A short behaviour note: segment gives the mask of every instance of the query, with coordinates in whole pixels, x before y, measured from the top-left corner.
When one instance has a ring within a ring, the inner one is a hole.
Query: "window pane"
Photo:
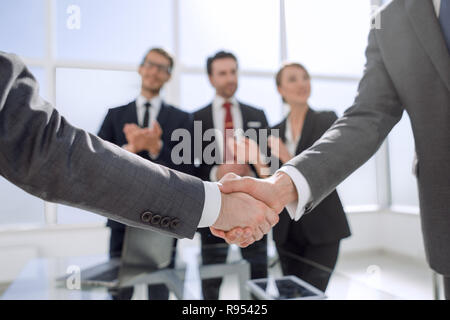
[[[70,123],[95,134],[97,133],[104,119],[108,108],[119,106],[134,100],[139,93],[140,83],[140,79],[137,72],[107,71],[95,70],[66,69],[57,69],[56,77],[57,81],[56,96],[58,109],[62,115],[66,117]],[[64,206],[58,206],[58,222],[63,224],[70,223],[79,223],[98,222],[105,221],[102,217],[73,208]]]
[[[179,2],[180,8],[179,37],[180,41],[181,59],[185,65],[203,68],[206,64],[206,58],[221,49],[229,50],[236,54],[239,60],[241,68],[247,69],[274,70],[279,66],[279,1],[267,0],[247,0],[243,1],[237,0],[184,0]]]
[[[205,106],[211,102],[214,96],[215,92],[210,84],[206,75],[200,74],[182,74],[180,78],[180,106],[185,110],[189,112],[193,112]]]
[[[92,60],[104,62],[114,62],[138,64],[145,53],[150,47],[157,46],[166,47],[169,51],[173,51],[173,21],[172,17],[173,5],[172,0],[135,0],[131,1],[123,0],[57,0],[57,58],[81,60]]]
[[[45,0],[17,0],[13,1],[0,1],[0,51],[11,52],[25,57],[36,58],[43,58],[45,54],[45,46],[46,42],[45,31]]]
[[[45,69],[40,67],[29,67],[30,72],[32,73],[39,85],[39,95],[48,101],[49,100],[48,95],[48,90],[45,72]]]
[[[1,205],[0,210],[0,225],[34,224],[45,224],[44,207],[44,203],[42,200],[27,193],[0,176],[0,201]]]
[[[280,96],[276,89],[274,77],[256,77],[242,76],[240,79],[240,87],[237,93],[237,97],[241,99],[243,103],[251,105],[264,110],[270,126],[273,126],[279,123],[283,118],[282,105],[282,101]]]
[[[274,81],[272,77],[255,77],[241,76],[239,80],[239,88],[236,94],[237,99],[244,103],[251,105],[264,110],[270,126],[274,125],[282,120],[281,101],[275,87]],[[207,105],[213,100],[215,92],[208,80],[206,75],[194,74],[183,74],[181,77],[181,106],[186,110],[192,112],[197,110]]]
[[[318,110],[332,110],[336,112],[338,116],[342,116],[345,110],[352,106],[358,90],[358,81],[339,81],[316,79],[313,78],[311,82],[311,97],[309,101],[311,107]]]
[[[288,55],[289,59],[301,62],[308,66],[312,74],[359,76],[362,74],[365,58],[364,54],[370,27],[370,20],[371,8],[369,0],[347,0],[343,1],[327,0],[286,0],[286,20]]]
[[[413,174],[413,162],[415,150],[414,140],[410,123],[410,118],[405,112],[403,118],[391,132],[389,136],[389,150],[391,177],[392,201],[393,206],[402,207],[414,207],[418,208],[419,204],[416,178]]]

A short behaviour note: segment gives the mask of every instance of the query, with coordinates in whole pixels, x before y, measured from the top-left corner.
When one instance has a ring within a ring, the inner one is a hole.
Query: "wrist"
[[[221,203],[220,207],[219,214],[216,220],[212,226],[218,229],[224,228],[223,227],[223,223],[225,208],[226,200],[225,202],[226,194],[220,192],[221,198]]]
[[[163,141],[159,140],[157,142],[149,147],[148,147],[147,151],[151,153],[153,155],[158,155],[160,152],[162,148],[162,142]]]
[[[295,185],[291,178],[286,173],[278,171],[271,177],[273,180],[275,191],[282,206],[284,207],[288,204],[292,202],[297,201],[298,197],[297,190]]]
[[[280,159],[283,164],[291,160],[292,158],[292,156],[288,153],[283,154],[281,157],[280,155]]]
[[[132,153],[136,153],[136,149],[133,145],[129,144],[127,144],[123,146],[124,149]]]

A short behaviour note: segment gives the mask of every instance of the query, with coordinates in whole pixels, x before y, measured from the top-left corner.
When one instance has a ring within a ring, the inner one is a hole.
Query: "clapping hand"
[[[149,152],[153,155],[159,154],[162,147],[162,143],[161,139],[162,133],[162,129],[158,122],[155,120],[150,128],[141,128],[135,124],[125,124],[123,131],[128,143],[126,147],[127,150],[134,153],[138,153],[145,150]]]

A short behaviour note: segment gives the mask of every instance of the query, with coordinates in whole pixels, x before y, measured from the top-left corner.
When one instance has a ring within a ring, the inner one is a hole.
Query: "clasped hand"
[[[236,244],[242,247],[246,247],[256,241],[260,240],[263,236],[269,232],[272,227],[278,223],[279,219],[278,215],[288,203],[296,201],[298,197],[294,183],[288,175],[282,172],[277,172],[271,177],[264,179],[260,179],[249,177],[241,177],[231,173],[227,174],[221,179],[219,188],[222,193],[222,205],[218,220],[210,227],[212,234],[223,239],[230,244]]]
[[[162,130],[158,122],[155,120],[150,128],[141,128],[135,124],[125,124],[123,131],[126,137],[128,143],[126,149],[131,152],[136,153],[143,151],[147,151],[154,155],[158,155],[162,147],[162,143],[161,138],[162,134]]]

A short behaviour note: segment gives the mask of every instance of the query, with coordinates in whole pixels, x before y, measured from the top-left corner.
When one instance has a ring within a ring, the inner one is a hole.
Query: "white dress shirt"
[[[304,211],[307,201],[311,200],[311,194],[309,186],[306,180],[300,172],[295,168],[291,166],[287,166],[279,169],[278,171],[286,173],[293,181],[296,187],[299,198],[299,202],[294,202],[287,205],[286,208],[291,218],[297,221],[303,215]],[[295,140],[292,134],[290,117],[286,118],[285,139],[285,144],[289,152],[292,156],[296,156],[296,150],[299,142],[301,138],[301,132]],[[304,197],[300,198],[300,190],[304,193]]]
[[[298,194],[298,200],[287,205],[286,208],[291,218],[297,221],[304,213],[306,204],[312,201],[311,190],[309,185],[304,177],[299,170],[292,166],[284,166],[277,171],[286,173],[293,181]],[[204,227],[212,225],[219,215],[221,202],[221,194],[216,183],[204,182],[205,188],[205,205],[199,227]],[[225,114],[223,108],[214,109],[214,103],[217,103],[218,107],[220,102],[220,97],[216,97],[213,104],[213,117],[215,128],[222,128],[222,133]],[[293,141],[288,141],[289,137],[292,140],[292,135],[288,125],[287,124],[286,129],[287,146],[291,155],[295,155],[295,150],[297,143]],[[237,128],[239,124],[242,128],[242,115],[236,111],[233,112],[235,106],[233,101],[229,101],[233,103],[232,112],[234,127]],[[433,0],[433,4],[435,9],[436,15],[439,16],[441,0]],[[224,100],[220,106],[222,107]],[[209,195],[212,197],[208,199]]]
[[[440,10],[441,0],[433,0],[433,4],[435,8],[436,15],[439,17]]]
[[[151,127],[151,124],[157,119],[162,103],[162,99],[158,96],[154,97],[150,100],[141,95],[139,95],[136,100],[136,104],[137,118],[139,124],[142,128],[144,121],[145,109],[145,105],[148,101],[151,105],[150,109],[149,107],[150,118],[148,124],[150,125],[147,127]]]
[[[148,123],[148,127],[150,128],[153,122],[156,121],[160,111],[162,103],[162,99],[158,96],[154,97],[150,100],[141,95],[139,95],[136,100],[136,106],[137,118],[139,126],[142,127],[144,122],[145,110],[145,105],[148,101],[151,105],[149,111],[150,117]],[[153,154],[149,151],[148,153],[151,159],[154,160],[160,155],[158,154]],[[162,147],[164,146],[163,141],[161,141]]]
[[[289,152],[292,156],[295,156],[296,150],[301,137],[301,132],[298,137],[294,140],[292,133],[290,117],[288,116],[286,120],[285,135],[285,144]]]

